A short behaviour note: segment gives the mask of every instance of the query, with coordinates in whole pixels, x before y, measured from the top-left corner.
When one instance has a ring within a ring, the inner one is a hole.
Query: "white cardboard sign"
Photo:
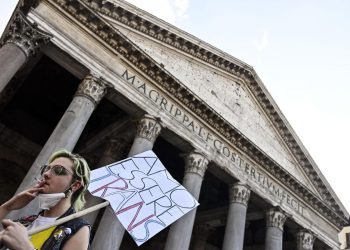
[[[92,171],[90,184],[88,188],[91,194],[105,199],[109,201],[119,220],[138,245],[142,244],[163,229],[199,205],[193,196],[171,176],[155,154],[150,150],[126,159]]]

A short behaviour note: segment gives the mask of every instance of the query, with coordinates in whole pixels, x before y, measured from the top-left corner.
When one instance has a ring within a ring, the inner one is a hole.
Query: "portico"
[[[305,152],[280,111],[275,105],[252,69],[228,57],[221,57],[218,52],[207,47],[195,45],[188,35],[179,30],[172,34],[162,23],[143,13],[150,21],[146,21],[124,1],[116,5],[106,1],[85,1],[47,0],[22,15],[30,26],[35,22],[42,35],[40,42],[48,43],[37,63],[23,81],[21,86],[0,111],[1,169],[12,182],[8,188],[9,192],[0,194],[3,200],[32,182],[39,165],[43,164],[49,153],[57,147],[72,149],[87,158],[93,168],[151,149],[156,153],[173,177],[185,186],[202,205],[140,247],[146,249],[302,249],[338,249],[337,233],[347,221],[347,213],[315,165]],[[113,210],[107,209],[87,218],[93,223],[93,238],[92,249],[138,249],[114,217]],[[0,48],[0,53],[10,53],[14,66],[6,59],[0,59],[0,64],[8,71],[1,80],[6,87],[14,76],[28,69],[27,54],[11,43],[10,48],[6,43]],[[212,92],[223,98],[213,98]],[[190,70],[185,74],[180,68]],[[203,79],[209,82],[206,86]]]

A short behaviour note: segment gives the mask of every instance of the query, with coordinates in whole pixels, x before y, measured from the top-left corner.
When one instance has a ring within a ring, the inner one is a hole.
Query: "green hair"
[[[53,162],[56,158],[63,157],[69,159],[73,162],[73,166],[74,174],[73,178],[81,182],[81,187],[73,193],[71,200],[73,204],[73,206],[76,211],[80,211],[84,206],[86,202],[84,195],[88,187],[90,180],[90,169],[85,159],[77,154],[73,154],[73,153],[69,151],[64,149],[62,149],[55,151],[49,158],[49,163]]]

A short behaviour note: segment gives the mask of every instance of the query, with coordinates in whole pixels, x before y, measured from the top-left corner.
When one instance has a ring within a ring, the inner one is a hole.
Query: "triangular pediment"
[[[117,28],[134,43],[156,61],[160,64],[183,84],[200,98],[205,103],[212,108],[241,133],[243,134],[258,147],[299,181],[317,195],[317,190],[297,162],[280,135],[269,119],[262,107],[257,102],[245,84],[245,82],[235,78],[215,68],[204,64],[198,60],[194,60],[189,56],[179,52],[147,37],[119,26]]]
[[[176,28],[150,15],[123,2],[119,4],[116,0],[112,3],[105,1],[81,1],[73,4],[67,0],[62,8],[71,15],[83,26],[90,30],[93,35],[103,41],[144,75],[150,77],[165,90],[181,92],[181,95],[173,95],[181,102],[219,132],[230,138],[233,143],[253,159],[265,163],[266,170],[283,175],[293,191],[301,196],[305,196],[311,202],[320,202],[324,204],[319,208],[325,216],[335,216],[338,221],[342,221],[347,213],[294,132],[253,69],[247,65]],[[331,215],[327,214],[328,209]]]
[[[209,65],[199,60],[193,60],[192,54],[185,54],[173,48],[169,48],[166,43],[159,42],[151,37],[141,33],[136,30],[131,30],[120,23],[109,20],[112,24],[132,42],[166,70],[194,93],[204,102],[218,113],[234,127],[247,137],[251,141],[300,182],[316,195],[320,197],[317,189],[307,176],[278,132],[264,110],[249,90],[244,81],[238,78],[233,77],[217,68]],[[104,17],[108,20],[110,17]]]

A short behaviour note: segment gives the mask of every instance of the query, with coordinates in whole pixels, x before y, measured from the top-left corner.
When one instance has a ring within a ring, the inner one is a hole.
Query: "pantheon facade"
[[[92,249],[157,249],[176,250],[193,249],[276,250],[339,249],[338,234],[347,223],[349,215],[252,67],[207,43],[121,0],[27,0],[19,4],[1,39],[0,58],[0,162],[1,203],[32,183],[51,153],[58,148],[73,150],[86,158],[93,169],[151,149],[156,153],[173,177],[185,186],[199,202],[200,206],[139,247],[123,229],[110,208],[103,209],[86,217],[92,224]],[[88,196],[89,206],[102,201]],[[35,206],[27,209],[26,213],[34,212]]]

